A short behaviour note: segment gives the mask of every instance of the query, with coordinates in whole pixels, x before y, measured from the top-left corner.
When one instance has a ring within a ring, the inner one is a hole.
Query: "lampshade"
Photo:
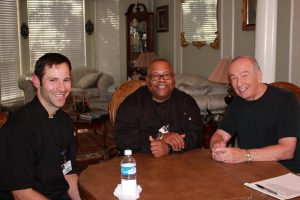
[[[153,60],[157,59],[157,57],[155,53],[153,52],[142,52],[139,56],[134,66],[135,67],[147,67]]]
[[[209,76],[208,80],[213,82],[227,84],[229,83],[228,72],[229,74],[229,68],[231,64],[231,59],[221,59],[210,76]]]

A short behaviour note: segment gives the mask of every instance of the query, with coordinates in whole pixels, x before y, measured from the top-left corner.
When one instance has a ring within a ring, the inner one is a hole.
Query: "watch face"
[[[158,140],[161,140],[163,136],[164,135],[160,132],[158,132],[156,136],[157,141]]]

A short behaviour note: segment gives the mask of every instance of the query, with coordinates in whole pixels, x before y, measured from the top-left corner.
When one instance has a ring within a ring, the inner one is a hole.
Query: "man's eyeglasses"
[[[149,77],[151,81],[158,81],[162,76],[163,80],[170,80],[173,76],[175,74],[171,73],[167,73],[161,74],[153,73],[155,74],[150,74]]]

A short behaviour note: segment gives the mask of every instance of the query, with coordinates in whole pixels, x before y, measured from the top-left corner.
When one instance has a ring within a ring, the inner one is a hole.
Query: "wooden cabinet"
[[[140,3],[135,4],[130,4],[129,8],[125,14],[126,16],[126,27],[127,49],[127,77],[131,79],[134,77],[132,76],[140,75],[144,76],[146,72],[146,66],[135,66],[136,62],[139,56],[142,52],[153,51],[153,13],[148,12],[146,6]]]

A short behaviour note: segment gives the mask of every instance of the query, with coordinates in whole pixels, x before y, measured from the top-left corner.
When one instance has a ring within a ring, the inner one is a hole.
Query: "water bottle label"
[[[124,175],[135,175],[136,173],[136,165],[132,163],[125,163],[127,164],[122,164],[121,167],[121,174]]]

